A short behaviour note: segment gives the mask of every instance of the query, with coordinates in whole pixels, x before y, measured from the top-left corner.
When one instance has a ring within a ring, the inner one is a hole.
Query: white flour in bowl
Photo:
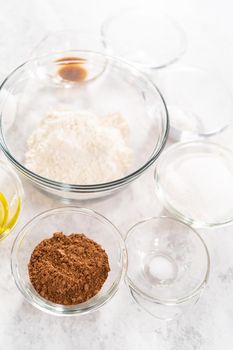
[[[38,128],[31,135],[28,140],[28,149],[25,155],[25,166],[35,173],[49,179],[65,183],[87,185],[108,182],[122,177],[127,174],[132,162],[132,150],[129,146],[129,128],[124,118],[118,113],[107,115],[106,117],[98,116],[90,112],[84,111],[77,112],[69,111],[54,111],[44,117]]]

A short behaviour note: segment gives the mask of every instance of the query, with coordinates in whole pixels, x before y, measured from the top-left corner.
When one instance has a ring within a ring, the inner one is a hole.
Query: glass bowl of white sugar
[[[166,208],[174,216],[185,223],[197,228],[206,228],[222,226],[232,223],[233,219],[233,151],[214,143],[206,141],[191,141],[189,142],[181,142],[167,148],[156,165],[155,176],[156,193]]]
[[[157,159],[164,147],[168,136],[169,122],[166,105],[157,87],[141,72],[129,64],[117,58],[86,50],[87,51],[74,51],[58,52],[30,60],[13,71],[2,84],[0,92],[1,126],[0,143],[6,156],[19,172],[41,189],[64,198],[73,199],[86,199],[104,196],[122,188],[144,173]]]

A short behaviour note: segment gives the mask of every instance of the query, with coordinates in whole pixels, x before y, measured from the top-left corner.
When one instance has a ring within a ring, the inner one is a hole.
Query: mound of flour
[[[113,114],[102,117],[86,111],[75,112],[71,111],[54,111],[45,116],[39,126],[28,139],[28,147],[25,157],[25,166],[32,171],[44,177],[57,181],[73,184],[96,184],[111,181],[126,175],[132,162],[132,151],[129,145],[129,128],[124,118],[118,113]]]

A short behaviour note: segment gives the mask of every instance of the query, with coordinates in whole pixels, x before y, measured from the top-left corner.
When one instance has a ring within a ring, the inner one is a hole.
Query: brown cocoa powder
[[[110,269],[107,254],[98,243],[86,237],[84,234],[74,233],[67,236],[61,232],[53,233],[52,238],[41,241],[35,248],[31,256],[28,266],[30,281],[37,292],[44,298],[57,304],[72,305],[84,302],[96,295],[100,290],[107,278]]]

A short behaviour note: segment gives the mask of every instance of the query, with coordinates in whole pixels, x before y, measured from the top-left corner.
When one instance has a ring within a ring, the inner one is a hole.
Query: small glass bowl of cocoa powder
[[[119,231],[108,219],[96,212],[85,208],[69,207],[48,210],[38,215],[26,224],[16,237],[12,250],[11,263],[12,272],[17,286],[22,294],[29,303],[41,310],[56,315],[81,315],[98,309],[111,299],[118,289],[120,283],[124,277],[127,263],[127,256],[124,241]]]

